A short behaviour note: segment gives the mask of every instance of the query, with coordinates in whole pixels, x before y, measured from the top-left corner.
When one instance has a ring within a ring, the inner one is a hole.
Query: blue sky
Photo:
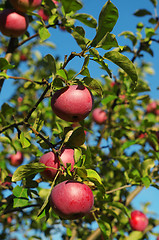
[[[113,4],[118,8],[119,14],[119,18],[115,27],[112,33],[116,35],[119,45],[124,45],[125,43],[129,43],[129,41],[123,37],[117,37],[120,33],[127,30],[135,32],[136,26],[139,21],[147,24],[147,17],[138,18],[132,15],[136,10],[141,8],[145,8],[154,13],[154,9],[152,3],[148,0],[136,0],[132,1],[124,0],[112,0]],[[55,54],[60,56],[60,60],[63,61],[65,55],[69,55],[72,51],[81,52],[74,39],[67,33],[59,29],[53,30],[55,29],[51,30],[52,35],[49,40],[53,42],[56,46],[56,50],[51,50],[51,53],[44,47],[37,48],[41,51],[42,55],[45,55],[49,53],[55,55]],[[144,190],[133,201],[133,205],[137,210],[142,210],[141,203],[150,202],[149,210],[155,212],[159,220],[159,209],[158,205],[159,197],[159,191],[151,187]],[[149,83],[151,89],[150,96],[154,99],[159,99],[159,94],[157,90],[157,86],[159,86],[159,69],[158,65],[159,53],[159,47],[155,42],[153,45],[154,55],[153,59],[150,55],[145,53],[146,60],[152,63],[152,67],[154,68],[155,74],[152,76],[147,75],[147,79]],[[84,7],[82,11],[83,12],[90,14],[97,19],[100,12],[102,8],[106,1],[104,0],[83,0]],[[0,96],[0,106],[10,98],[14,89],[12,84],[13,80],[7,80]],[[81,59],[75,59],[67,65],[70,68],[74,68],[78,71],[82,63]],[[100,75],[104,73],[93,65],[90,71],[92,77],[100,78]],[[95,34],[95,30],[85,27],[86,31],[86,37],[92,39]],[[150,240],[156,240],[152,235]],[[155,230],[159,232],[159,228],[156,228]],[[115,72],[115,66],[111,65],[114,69]],[[146,26],[150,26],[149,24]],[[56,238],[59,239],[59,237]]]

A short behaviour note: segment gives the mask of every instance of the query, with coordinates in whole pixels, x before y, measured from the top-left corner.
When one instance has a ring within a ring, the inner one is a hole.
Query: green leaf
[[[123,206],[125,205],[119,202],[108,202],[108,205],[114,207],[118,208],[119,209],[123,212],[130,218],[130,211],[126,208],[128,207]]]
[[[124,150],[129,147],[137,143],[137,141],[135,140],[131,140],[124,142],[121,147],[122,149],[123,150]]]
[[[87,176],[87,170],[83,167],[80,167],[76,168],[77,175],[83,178],[86,178]]]
[[[4,103],[1,108],[1,112],[5,118],[7,115],[13,115],[15,113],[15,109],[11,107],[8,103]]]
[[[100,102],[104,105],[106,105],[113,100],[114,100],[118,97],[115,95],[109,95]]]
[[[43,59],[44,62],[47,63],[50,71],[50,73],[51,71],[54,76],[56,73],[56,62],[54,58],[51,54],[47,54]]]
[[[12,69],[16,66],[9,64],[11,63],[7,63],[9,62],[4,58],[0,58],[0,70],[2,71],[3,70]]]
[[[106,34],[102,39],[97,45],[96,48],[103,48],[104,50],[108,50],[114,47],[119,47],[118,44],[117,40],[116,39],[114,34],[106,33]]]
[[[96,28],[97,24],[96,19],[91,16],[91,15],[83,13],[79,14],[72,15],[74,16],[71,18],[76,19],[88,26],[92,28]]]
[[[126,239],[129,240],[138,240],[142,239],[143,235],[143,233],[139,231],[133,231],[133,233],[132,231]]]
[[[31,144],[28,138],[26,137],[24,132],[21,132],[20,137],[20,141],[22,145],[23,148],[28,148]]]
[[[38,162],[34,163],[30,163],[25,165],[23,165],[17,168],[12,177],[12,182],[14,182],[22,180],[24,178],[28,177],[28,176],[36,174],[41,172],[45,170],[46,168],[45,164]]]
[[[78,26],[74,28],[71,34],[74,38],[79,46],[80,46],[82,50],[86,48],[86,46],[89,41],[89,40],[85,38],[85,32],[83,28],[82,27],[78,27]]]
[[[68,131],[66,135],[65,134],[64,144],[65,142],[68,146],[75,147],[79,147],[84,144],[85,140],[85,135],[84,128],[82,127],[77,127],[72,130]]]
[[[41,25],[38,32],[39,32],[40,39],[43,41],[44,41],[50,37],[51,35],[46,27],[42,26]]]
[[[13,190],[13,195],[17,198],[14,198],[14,205],[12,206],[16,207],[20,207],[27,206],[28,204],[28,199],[27,188],[19,187],[21,186],[16,186]]]
[[[97,172],[95,170],[91,169],[86,169],[87,174],[87,178],[91,179],[95,179],[96,180],[101,184],[102,184],[101,178]]]
[[[102,69],[106,71],[109,75],[111,78],[112,76],[111,70],[108,68],[108,63],[107,65],[104,61],[104,58],[100,56],[98,51],[94,48],[93,48],[89,50],[90,54],[93,56],[93,60],[99,64],[100,66],[101,64]]]
[[[137,43],[137,39],[133,32],[129,31],[125,31],[123,32],[118,36],[125,36],[125,38],[127,38],[131,40],[133,44],[134,47]]]
[[[0,72],[0,77],[3,77],[7,79],[10,77],[4,72]]]
[[[157,5],[157,0],[150,0],[150,1],[154,6],[155,8]]]
[[[96,80],[92,78],[86,77],[84,78],[83,79],[84,85],[85,85],[90,89],[94,91],[100,96],[102,97],[103,93],[102,86],[99,81]]]
[[[150,186],[151,182],[148,176],[144,176],[146,177],[142,177],[141,179],[145,187],[148,188]]]
[[[104,55],[103,57],[111,61],[117,65],[121,68],[129,75],[132,80],[134,85],[138,84],[137,83],[138,76],[137,75],[136,69],[133,63],[125,56],[118,52],[114,51],[110,51],[105,54]]]
[[[105,239],[109,239],[111,232],[111,227],[109,223],[100,219],[97,219],[97,222],[100,229],[104,238]]]
[[[92,47],[96,47],[97,45],[102,39],[106,34],[107,33],[112,31],[117,21],[118,17],[118,9],[108,0],[104,6],[103,7],[100,13],[98,21],[98,26],[96,35],[91,44]]]
[[[142,162],[141,165],[142,176],[144,177],[148,175],[149,175],[149,173],[150,169],[154,167],[155,166],[155,162],[153,158],[149,158],[151,159],[147,159]]]
[[[149,10],[144,9],[141,9],[137,10],[134,14],[135,16],[142,17],[146,15],[152,15],[151,12],[147,11]]]
[[[83,5],[82,4],[82,3],[76,0],[68,0],[70,1],[66,0],[61,0],[61,1],[65,14],[72,12],[75,12],[81,9]]]

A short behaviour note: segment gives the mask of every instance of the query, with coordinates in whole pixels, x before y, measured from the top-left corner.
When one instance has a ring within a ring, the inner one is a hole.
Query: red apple
[[[159,240],[159,236],[158,235],[156,240]]]
[[[16,12],[15,10],[11,9],[4,9],[0,14],[0,30],[4,36],[5,35],[11,37],[18,37],[22,35],[26,32],[29,23],[28,16],[25,14]]]
[[[49,152],[45,154],[40,158],[40,162],[46,165],[46,167],[52,167],[52,170],[51,168],[47,168],[42,172],[41,173],[42,176],[48,180],[53,180],[53,179],[55,176],[59,168],[60,164],[60,162],[57,156],[54,152]]]
[[[16,154],[11,154],[9,157],[11,166],[12,165],[13,166],[17,166],[21,165],[24,159],[23,154],[19,151],[18,150]]]
[[[92,208],[94,203],[94,199],[93,194],[90,188],[86,185],[80,182],[79,182],[72,180],[67,180],[56,185],[53,189],[51,193],[50,199],[51,207],[52,205],[54,211],[62,218],[67,219],[77,219],[82,217],[89,213]]]
[[[42,17],[43,21],[47,21],[49,19],[49,15],[47,15],[47,11],[46,13],[44,9],[39,9],[38,11],[38,15]]]
[[[140,133],[138,137],[140,139],[142,139],[148,137],[148,134],[146,133]]]
[[[132,211],[131,214],[131,218],[129,219],[130,225],[133,230],[140,231],[144,231],[145,229],[148,225],[148,219],[145,214],[140,211],[136,210],[134,211]]]
[[[85,86],[81,85],[72,85],[63,88],[55,92],[51,100],[51,105],[54,112],[57,116],[66,121],[73,122],[78,122],[83,120],[88,116],[92,109],[93,103],[93,98],[91,93]]]
[[[26,61],[27,60],[27,56],[25,54],[21,54],[20,57],[21,62],[22,61]]]
[[[106,112],[100,108],[95,108],[93,111],[92,115],[93,119],[93,121],[94,121],[98,124],[102,124],[106,122],[107,118]]]
[[[74,158],[74,150],[70,148],[63,148],[61,152],[60,157],[65,167],[67,167],[67,163],[71,163],[71,170],[72,172],[75,163]]]
[[[157,102],[155,101],[153,101],[148,104],[146,109],[147,113],[150,113],[155,111],[157,107]]]
[[[43,0],[9,0],[13,7],[18,11],[22,12],[26,12],[28,10],[32,11],[33,10],[34,10],[40,6],[42,1]]]

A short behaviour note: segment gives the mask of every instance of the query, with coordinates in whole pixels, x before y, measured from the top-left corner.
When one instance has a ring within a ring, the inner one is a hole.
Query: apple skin
[[[23,154],[19,151],[18,150],[16,154],[11,154],[9,157],[10,163],[11,165],[16,167],[22,164],[24,159],[24,158]]]
[[[46,165],[46,166],[54,168],[54,169],[47,168],[42,172],[41,173],[42,176],[46,179],[51,181],[52,180],[53,180],[60,166],[60,162],[57,156],[54,152],[47,152],[49,153],[45,153],[40,159],[40,162]]]
[[[106,122],[107,118],[106,112],[100,108],[95,108],[92,113],[92,115],[93,121],[94,121],[98,124],[100,125]]]
[[[55,186],[52,191],[50,197],[50,203],[53,209],[61,218],[68,219],[77,219],[81,218],[90,212],[94,204],[94,197],[92,191],[88,186],[83,183],[77,181],[71,180],[67,180],[65,181],[60,183]]]
[[[13,7],[18,11],[23,12],[27,12],[27,10],[31,10],[30,11],[34,10],[40,6],[42,1],[43,0],[9,0]]]
[[[132,211],[131,214],[131,218],[129,219],[130,225],[133,230],[140,231],[144,231],[148,225],[148,219],[145,214],[140,211],[136,210],[134,211]]]
[[[3,35],[11,37],[18,37],[22,35],[26,32],[29,22],[28,16],[27,15],[23,13],[19,13],[12,9],[4,9],[0,14],[0,30]]]
[[[92,109],[93,105],[93,97],[91,93],[85,86],[81,85],[72,85],[65,87],[55,92],[51,100],[51,106],[54,113],[60,118],[66,121],[71,122],[78,122],[83,120],[88,116]]]
[[[159,108],[159,103],[155,101],[150,102],[147,106],[146,111],[148,113],[153,113],[158,116],[159,114],[159,110],[158,106]]]
[[[70,148],[62,148],[62,150],[60,156],[61,159],[65,167],[67,167],[67,163],[71,163],[71,172],[74,168],[74,163],[75,165],[74,156],[74,150]]]
[[[43,21],[47,21],[49,19],[49,15],[48,17],[47,12],[46,14],[44,9],[39,9],[38,11],[38,15],[42,17]]]

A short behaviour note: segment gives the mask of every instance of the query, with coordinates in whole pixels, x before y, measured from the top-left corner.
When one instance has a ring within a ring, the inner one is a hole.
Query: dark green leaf
[[[31,163],[24,165],[21,166],[17,168],[12,177],[12,182],[14,182],[22,180],[24,178],[28,177],[28,176],[36,174],[41,172],[45,170],[46,168],[45,164],[38,162],[36,163]]]
[[[104,50],[108,50],[114,47],[118,47],[118,43],[116,39],[114,34],[106,33],[106,34],[102,39],[97,45],[96,48],[103,48]]]
[[[85,85],[91,90],[95,91],[98,95],[102,96],[103,95],[102,86],[98,81],[92,78],[86,77],[83,79],[84,85]]]
[[[80,14],[75,14],[72,18],[76,19],[88,26],[92,28],[96,28],[97,24],[96,19],[94,19],[91,15],[82,13]]]
[[[100,13],[98,22],[98,26],[96,35],[91,44],[92,47],[96,47],[97,45],[102,39],[106,34],[107,33],[112,31],[117,21],[118,17],[118,10],[113,4],[111,1],[107,1],[105,5],[103,7]]]
[[[82,6],[81,2],[80,2],[76,0],[68,0],[70,1],[66,0],[61,0],[61,1],[64,11],[66,14],[71,12],[75,12],[81,9],[82,7]]]
[[[89,41],[89,40],[85,38],[85,32],[83,28],[81,27],[76,26],[78,27],[74,28],[73,32],[71,33],[74,38],[79,46],[80,46],[82,50],[86,48],[86,46]]]
[[[117,65],[121,68],[129,75],[132,80],[134,85],[138,84],[137,83],[138,76],[137,75],[136,69],[133,63],[125,56],[118,52],[114,51],[110,51],[110,52],[105,53],[103,57],[111,61]]]
[[[147,15],[151,15],[151,12],[147,11],[149,10],[144,9],[140,9],[138,10],[133,14],[136,16],[141,17]]]
[[[1,112],[5,118],[7,115],[13,115],[13,114],[15,111],[15,109],[11,107],[8,103],[4,103],[1,108]]]
[[[9,64],[7,60],[4,58],[0,58],[0,70],[2,70],[13,69],[14,67],[14,65]]]
[[[157,0],[150,0],[150,1],[154,6],[155,8],[157,5]]]
[[[104,239],[109,239],[111,232],[111,227],[109,223],[100,219],[97,219],[97,222],[101,231],[103,236],[104,236]]]
[[[48,64],[49,69],[51,73],[52,72],[55,76],[56,72],[56,63],[54,58],[51,54],[47,54],[43,59],[43,61],[47,64]]]
[[[130,218],[130,211],[126,208],[128,207],[123,206],[125,205],[119,202],[108,202],[108,205],[114,207],[118,208],[119,209],[123,212]]]

